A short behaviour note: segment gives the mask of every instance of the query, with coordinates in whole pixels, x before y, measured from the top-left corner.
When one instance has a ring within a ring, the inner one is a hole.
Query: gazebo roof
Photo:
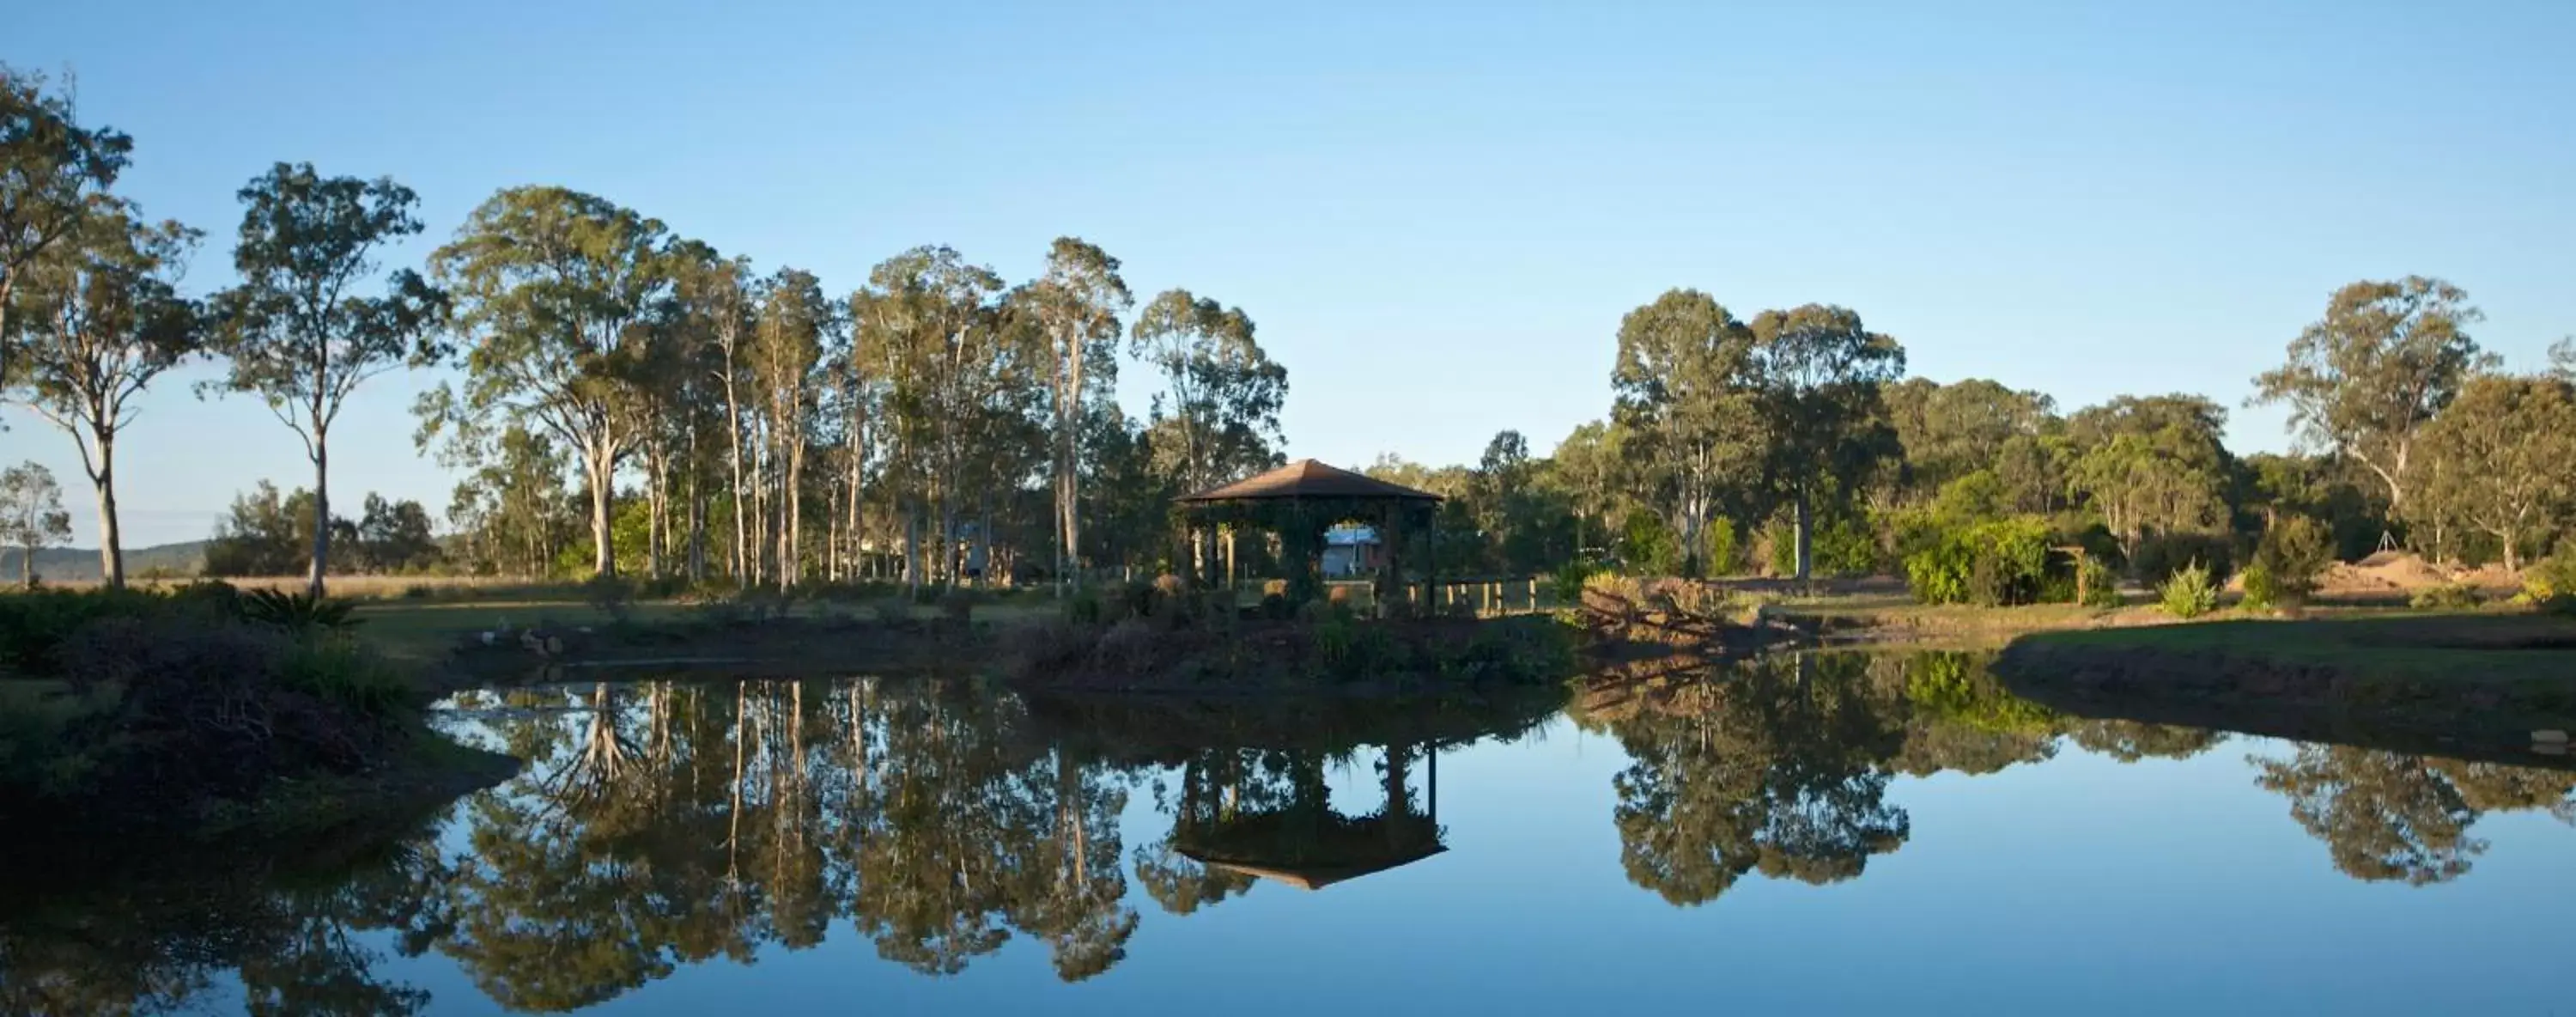
[[[1248,861],[1232,861],[1182,849],[1181,854],[1210,867],[1274,881],[1303,890],[1314,891],[1341,882],[1403,866],[1445,852],[1445,846],[1434,844],[1390,853],[1380,857],[1334,864],[1317,864],[1289,866]]]
[[[1442,496],[1398,485],[1306,458],[1256,476],[1177,499],[1185,505],[1217,502],[1308,498],[1325,499],[1374,499],[1439,502]]]

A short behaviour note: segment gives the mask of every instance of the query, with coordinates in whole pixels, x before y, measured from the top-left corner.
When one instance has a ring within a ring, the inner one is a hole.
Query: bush
[[[1928,534],[1925,546],[1906,557],[1905,566],[1910,588],[1918,601],[1928,604],[2018,605],[2034,602],[2041,593],[2048,554],[2047,526],[2035,518],[2018,518],[1955,526]]]
[[[2560,543],[2551,555],[2526,567],[2522,579],[2522,590],[2516,600],[2545,609],[2554,609],[2564,613],[2576,613],[2576,540],[2567,540]]]
[[[1085,626],[1097,625],[1103,622],[1105,613],[1102,599],[1094,596],[1076,594],[1063,603],[1063,617],[1068,623]]]
[[[343,638],[304,639],[290,646],[280,662],[280,679],[286,687],[303,691],[387,727],[415,714],[425,705],[418,683],[363,646]]]
[[[2274,578],[2270,567],[2258,553],[2257,559],[2241,572],[2242,598],[2239,605],[2247,610],[2268,611],[2281,604],[2285,593]]]
[[[1591,577],[1603,571],[1589,562],[1573,561],[1559,567],[1549,578],[1550,593],[1558,605],[1573,605],[1581,602],[1584,589]]]
[[[2181,532],[2150,535],[2140,541],[2130,563],[2135,575],[2144,580],[2170,576],[2188,567],[2197,566],[2214,582],[2223,584],[2233,572],[2235,563],[2234,542],[2230,535],[2209,533]]]
[[[2161,605],[2166,612],[2180,619],[2194,619],[2216,610],[2219,594],[2219,584],[2208,567],[2194,560],[2174,571],[2159,588]]]
[[[2409,600],[2409,606],[2416,609],[2431,610],[2462,610],[2476,608],[2481,603],[2481,596],[2475,588],[2467,584],[2454,582],[2437,585],[2416,592]]]
[[[2247,570],[2249,596],[2252,590],[2251,577],[2257,568],[2265,573],[2270,595],[2265,603],[2299,604],[2314,592],[2319,578],[2333,562],[2334,551],[2330,534],[2325,527],[2304,515],[2280,516],[2265,532],[2257,545],[2253,563]]]
[[[1286,620],[1294,616],[1293,604],[1282,593],[1265,593],[1261,598],[1259,610],[1262,617],[1272,620]]]
[[[242,595],[238,608],[240,617],[252,623],[298,633],[319,630],[342,630],[363,624],[363,619],[354,618],[354,605],[351,601],[316,598],[306,593],[261,588]]]
[[[2082,577],[2079,586],[2083,593],[2081,600],[2083,606],[2102,608],[2116,608],[2121,606],[2118,575],[2108,562],[2101,557],[2088,554],[2076,567]]]

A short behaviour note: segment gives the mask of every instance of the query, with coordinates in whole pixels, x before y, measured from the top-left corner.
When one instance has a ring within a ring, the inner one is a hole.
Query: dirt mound
[[[2329,568],[2320,580],[2319,593],[2327,595],[2344,595],[2398,592],[2408,593],[2443,585],[2453,580],[2449,573],[2414,554],[2400,551],[2380,551],[2354,563],[2339,563]]]

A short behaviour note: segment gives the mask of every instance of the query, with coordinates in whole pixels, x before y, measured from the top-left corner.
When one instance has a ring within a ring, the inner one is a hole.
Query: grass
[[[2521,611],[2375,612],[2290,621],[2235,619],[2192,624],[2054,632],[2026,636],[2023,641],[2035,649],[2108,654],[2145,652],[2262,660],[2281,664],[2318,666],[2355,677],[2448,682],[2543,682],[2565,684],[2576,676],[2576,619]]]
[[[605,628],[613,619],[586,600],[575,587],[549,594],[530,590],[532,595],[486,600],[393,600],[368,603],[358,610],[356,635],[391,657],[415,663],[434,661],[478,633],[504,627]],[[978,603],[973,612],[977,620],[1009,625],[1058,615],[1055,600],[1042,594],[1027,594],[1007,601]],[[629,607],[629,622],[645,626],[682,621],[701,609],[695,605],[675,600],[638,600]],[[874,610],[873,604],[790,602],[785,613],[798,617],[817,617],[827,613],[864,616]],[[940,616],[937,604],[909,605],[912,617],[926,619]]]

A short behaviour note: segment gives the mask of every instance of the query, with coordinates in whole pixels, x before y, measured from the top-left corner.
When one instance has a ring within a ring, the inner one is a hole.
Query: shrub
[[[1100,637],[1094,653],[1104,665],[1119,668],[1139,667],[1149,662],[1151,652],[1161,638],[1149,623],[1137,618],[1128,618],[1113,625]]]
[[[1101,597],[1077,594],[1064,601],[1062,614],[1065,621],[1072,624],[1087,626],[1101,624],[1105,614]]]
[[[2159,588],[2161,605],[2166,612],[2178,618],[2193,619],[2216,610],[2219,594],[2219,585],[2209,569],[2196,560],[2174,571]]]
[[[2517,600],[2542,608],[2576,609],[2576,538],[2560,543],[2551,555],[2526,567],[2522,577],[2522,588]]]
[[[1854,575],[1872,572],[1879,564],[1880,550],[1874,528],[1855,512],[1818,513],[1812,520],[1810,536],[1811,574],[1817,576]],[[1764,531],[1769,553],[1769,571],[1776,576],[1794,576],[1796,571],[1796,533],[1794,515],[1777,520]],[[1712,570],[1710,574],[1723,574],[1723,570]]]
[[[2257,559],[2246,567],[2240,575],[2243,591],[2240,606],[2248,610],[2267,611],[2280,604],[2285,594],[2274,577],[2270,567],[2258,553]]]
[[[2235,561],[2233,537],[2225,534],[2179,532],[2149,535],[2140,541],[2130,563],[2135,574],[2143,580],[2170,575],[2197,564],[2213,582],[2222,583],[2233,573]]]
[[[1583,591],[1591,577],[1601,571],[1596,565],[1581,561],[1573,561],[1565,564],[1553,572],[1549,580],[1549,590],[1556,604],[1564,605],[1578,604],[1582,598]]]
[[[2463,610],[2477,607],[2482,599],[2476,589],[2468,584],[2454,582],[2441,584],[2420,590],[2410,597],[2409,606],[2416,609],[2431,610]]]
[[[914,618],[912,604],[899,595],[878,600],[870,605],[871,616],[878,624],[891,628],[909,628]]]
[[[414,600],[424,600],[432,598],[436,592],[435,587],[425,584],[407,584],[400,593],[401,599]]]
[[[2120,606],[2119,576],[2106,560],[2100,557],[2088,554],[2076,567],[2082,578],[2079,586],[2083,593],[2081,602],[2084,606],[2102,608],[2116,608]]]
[[[279,664],[280,680],[287,687],[307,692],[360,716],[388,726],[417,712],[424,705],[417,683],[364,646],[341,637],[300,640],[289,647]]]
[[[2256,547],[2253,563],[2247,569],[2249,595],[2252,589],[2250,577],[2257,568],[2265,573],[2272,594],[2267,602],[2298,604],[2315,591],[2319,578],[2333,562],[2334,551],[2330,534],[2325,527],[2303,515],[2280,516],[2265,532]]]
[[[1918,601],[1929,604],[2019,605],[2034,602],[2041,593],[2048,554],[2047,529],[2038,519],[2024,517],[1951,527],[1930,537],[1927,545],[1907,556],[1905,564],[1909,585]]]
[[[316,598],[306,593],[260,588],[243,594],[239,606],[240,615],[245,621],[291,632],[348,629],[364,623],[354,616],[354,605],[351,601]]]
[[[1293,616],[1294,610],[1290,601],[1282,593],[1265,593],[1261,598],[1259,610],[1262,617],[1273,620],[1286,620]]]
[[[1050,620],[1015,627],[1008,636],[1006,648],[1012,670],[1021,675],[1044,675],[1077,665],[1093,651],[1096,641],[1089,629],[1066,621]]]

